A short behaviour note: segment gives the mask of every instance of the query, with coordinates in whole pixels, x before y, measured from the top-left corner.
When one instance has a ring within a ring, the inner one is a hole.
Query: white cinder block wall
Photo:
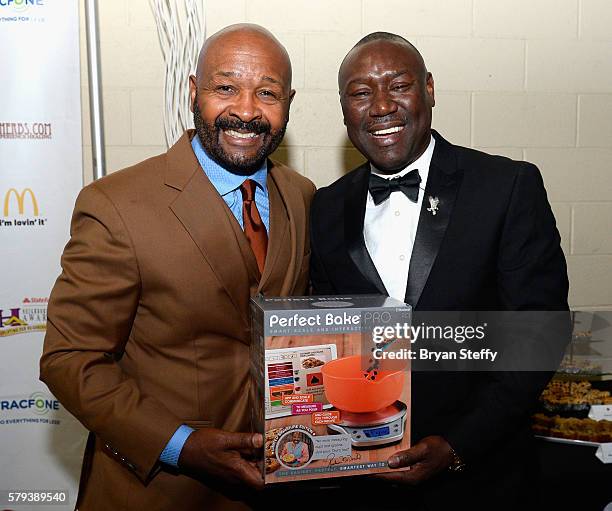
[[[452,142],[535,162],[542,171],[567,256],[571,283],[570,301],[573,308],[612,309],[612,29],[612,0],[204,0],[208,35],[231,23],[250,21],[266,26],[285,44],[293,62],[295,95],[287,137],[276,155],[313,180],[319,186],[326,185],[362,161],[344,133],[335,77],[341,58],[361,36],[379,29],[404,35],[420,49],[436,82],[437,104],[434,110],[434,127]],[[111,172],[165,150],[162,122],[163,65],[156,29],[148,0],[112,0],[99,3],[107,165]],[[85,54],[83,50],[82,73],[85,182],[92,180]]]

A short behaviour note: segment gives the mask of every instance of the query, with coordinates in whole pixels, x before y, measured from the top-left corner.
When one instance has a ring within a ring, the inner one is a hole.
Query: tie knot
[[[388,184],[391,191],[393,192],[397,191],[401,191],[400,183],[400,179],[396,178],[390,180],[388,180]]]
[[[256,185],[255,181],[251,180],[252,179],[248,179],[244,181],[240,187],[243,201],[253,201],[255,196],[255,191]]]

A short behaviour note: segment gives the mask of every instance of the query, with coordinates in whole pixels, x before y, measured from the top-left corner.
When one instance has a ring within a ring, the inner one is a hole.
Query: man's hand
[[[449,467],[453,458],[451,447],[443,437],[439,436],[430,436],[424,438],[414,446],[407,450],[397,452],[389,458],[388,463],[390,468],[395,468],[410,467],[409,470],[396,473],[382,474],[378,477],[386,479],[392,482],[410,484],[418,484],[428,479]]]
[[[189,475],[202,481],[209,485],[227,487],[239,487],[258,490],[263,488],[263,481],[260,469],[256,466],[256,460],[262,457],[263,438],[261,434],[251,433],[234,433],[212,428],[205,428],[193,432],[188,438],[183,447],[178,462],[178,467]]]

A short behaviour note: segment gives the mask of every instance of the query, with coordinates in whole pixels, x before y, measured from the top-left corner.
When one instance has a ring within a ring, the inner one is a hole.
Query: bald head
[[[400,36],[386,33],[374,33],[363,39],[355,45],[344,59],[339,74],[340,99],[348,136],[354,145],[381,173],[394,174],[416,160],[429,146],[432,111],[435,102],[433,77],[426,69],[423,59],[414,46]]]
[[[342,86],[346,74],[346,70],[349,65],[355,58],[356,54],[361,54],[362,50],[367,53],[367,48],[362,48],[369,46],[373,43],[383,42],[401,46],[413,54],[421,69],[423,78],[426,74],[427,70],[422,56],[416,47],[406,39],[399,35],[387,32],[380,31],[366,35],[354,45],[344,58],[340,66],[338,74],[338,83],[341,90]]]
[[[207,39],[200,53],[196,75],[190,77],[190,96],[196,131],[206,153],[227,171],[241,175],[250,175],[264,165],[267,157],[278,147],[284,135],[289,116],[290,104],[295,92],[291,87],[291,64],[286,50],[270,32],[257,25],[241,24],[227,27]]]
[[[228,26],[224,28],[207,38],[200,51],[196,74],[196,79],[199,84],[203,80],[208,68],[219,66],[228,53],[250,53],[268,59],[273,59],[278,65],[278,72],[284,76],[289,87],[291,86],[292,70],[289,55],[284,47],[270,31],[256,24],[241,23]]]

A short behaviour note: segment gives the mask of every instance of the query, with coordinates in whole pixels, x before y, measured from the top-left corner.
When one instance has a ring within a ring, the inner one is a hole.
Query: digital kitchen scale
[[[328,428],[336,432],[350,435],[352,447],[366,447],[384,445],[400,441],[404,434],[407,415],[407,407],[403,402],[397,401],[391,405],[375,412],[357,413],[341,411],[341,422],[337,424],[329,424]]]

